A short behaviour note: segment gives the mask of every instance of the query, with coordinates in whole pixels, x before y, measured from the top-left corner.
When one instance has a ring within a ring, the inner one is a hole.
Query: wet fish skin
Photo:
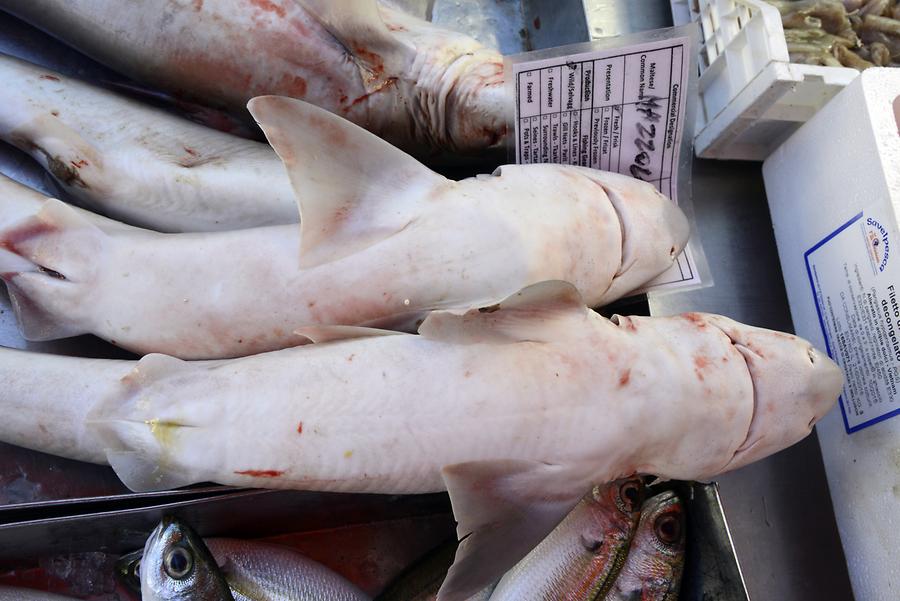
[[[689,226],[684,214],[649,183],[612,173],[564,165],[507,165],[494,173],[456,182],[444,178],[367,131],[306,103],[271,97],[253,102],[279,153],[286,159],[304,223],[201,234],[164,234],[115,226],[57,201],[35,202],[35,192],[0,179],[6,200],[0,206],[0,276],[7,282],[21,330],[27,339],[44,340],[91,333],[136,353],[162,352],[188,359],[220,359],[276,350],[303,342],[293,331],[303,325],[342,324],[412,330],[428,311],[439,309],[461,310],[494,304],[523,287],[548,279],[572,281],[592,306],[608,303],[635,290],[672,265],[688,238]],[[353,165],[342,159],[356,153]]]
[[[0,7],[59,38],[93,58],[137,80],[246,115],[245,105],[254,95],[276,94],[300,98],[353,121],[407,150],[427,157],[437,152],[466,153],[500,147],[505,136],[509,103],[503,79],[503,56],[467,36],[446,30],[371,0],[206,0],[143,0],[122,11],[115,0],[1,0]]]
[[[147,540],[140,566],[142,601],[194,601],[200,599],[204,601],[235,601],[215,561],[203,541],[190,527],[174,518],[164,518]]]
[[[36,590],[0,585],[0,601],[77,601],[77,599]]]
[[[643,507],[640,521],[626,561],[610,592],[604,597],[605,601],[678,601],[684,564],[687,525],[685,508],[678,495],[668,490],[649,499]]]
[[[641,514],[644,494],[643,482],[637,477],[596,486],[541,543],[504,576],[490,597],[491,601],[542,601],[548,599],[565,599],[569,601],[591,601],[597,598],[603,598],[612,585],[624,563]]]
[[[211,553],[222,568],[224,576],[233,594],[235,601],[290,601],[304,599],[327,601],[369,601],[369,596],[335,572],[291,549],[267,544],[231,539],[211,538],[207,542]]]
[[[292,601],[296,600],[331,601],[368,601],[369,597],[348,581],[324,566],[289,548],[252,541],[223,538],[210,538],[203,540],[227,583],[235,601]],[[117,564],[117,572],[121,581],[134,591],[140,593],[140,565],[144,551],[138,551],[121,557]]]
[[[40,163],[65,191],[87,207],[127,223],[165,232],[223,231],[253,227],[296,223],[299,219],[294,194],[280,160],[268,145],[216,131],[12,56],[0,55],[0,80],[5,82],[0,94],[0,138],[27,153]]]
[[[500,577],[552,531],[592,485],[636,473],[671,479],[703,480],[763,458],[805,437],[836,401],[844,380],[838,366],[798,337],[740,324],[721,316],[694,313],[665,318],[615,316],[610,321],[589,310],[572,284],[546,282],[527,288],[487,311],[431,313],[415,335],[356,328],[318,326],[299,331],[316,344],[236,360],[189,363],[158,354],[93,374],[89,361],[59,357],[73,374],[111,391],[100,398],[72,391],[66,409],[77,425],[56,422],[59,385],[44,383],[43,358],[11,350],[0,351],[0,381],[16,383],[12,390],[0,385],[0,414],[12,403],[28,403],[33,414],[46,414],[54,437],[74,438],[65,429],[87,429],[78,449],[83,455],[104,455],[126,485],[136,490],[175,488],[197,482],[341,492],[409,494],[448,490],[462,542],[438,598],[464,600]],[[31,445],[38,423],[0,421],[0,439]],[[123,367],[128,375],[109,381]]]

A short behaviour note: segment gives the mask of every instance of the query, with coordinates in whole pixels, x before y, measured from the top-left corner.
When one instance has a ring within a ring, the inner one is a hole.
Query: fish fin
[[[312,325],[303,327],[293,330],[295,334],[305,337],[315,344],[344,340],[360,338],[397,335],[401,335],[401,332],[366,327],[354,326],[330,325]]]
[[[97,272],[97,262],[102,253],[108,236],[74,209],[57,199],[47,199],[38,212],[0,231],[0,273],[7,282],[13,308],[23,335],[28,340],[39,341],[63,338],[85,333],[85,329],[67,324],[67,319],[90,292]]]
[[[198,426],[185,422],[179,415],[177,409],[166,405],[172,401],[164,397],[154,396],[151,385],[198,369],[196,364],[161,354],[149,354],[140,359],[132,370],[121,379],[122,389],[98,401],[86,417],[86,428],[102,443],[108,462],[122,482],[130,489],[137,492],[162,490],[190,485],[204,480],[193,473],[178,467],[177,443],[180,431]]]
[[[392,33],[383,20],[375,0],[296,0],[305,8],[334,36],[361,69],[362,81],[367,93],[376,92],[406,72],[415,59],[415,49],[405,44]]]
[[[494,583],[556,527],[590,487],[588,480],[572,476],[571,470],[564,467],[535,461],[499,460],[463,463],[444,467],[442,473],[450,497],[457,523],[457,535],[461,541],[454,561],[438,594],[438,601],[454,601],[466,599]]]
[[[169,355],[158,353],[151,353],[142,357],[131,371],[122,378],[122,384],[142,386],[170,377],[175,374],[194,371],[191,363]]]
[[[247,106],[286,167],[299,205],[301,220],[300,265],[306,268],[330,262],[364,249],[402,230],[415,219],[419,206],[434,188],[451,182],[430,170],[410,156],[357,125],[303,101],[275,96],[253,98]]]
[[[106,450],[107,461],[124,485],[132,491],[137,492],[149,492],[176,489],[196,483],[196,479],[182,476],[179,472],[163,469],[159,464],[139,451],[124,450],[120,451],[112,450]]]
[[[0,231],[23,220],[39,212],[44,203],[49,197],[41,192],[25,185],[0,173]]]
[[[429,339],[458,343],[535,341],[546,342],[561,339],[561,333],[573,328],[582,329],[590,313],[577,289],[571,284],[560,281],[546,281],[526,287],[492,307],[471,310],[462,315],[450,312],[434,312],[427,317],[419,328],[419,333]]]
[[[43,307],[38,298],[63,297],[68,290],[65,282],[58,281],[33,272],[23,271],[7,280],[7,290],[20,333],[26,341],[43,341],[63,339],[87,333],[84,327],[67,323],[58,317],[54,312]],[[0,270],[4,269],[3,255],[4,251],[0,250]]]

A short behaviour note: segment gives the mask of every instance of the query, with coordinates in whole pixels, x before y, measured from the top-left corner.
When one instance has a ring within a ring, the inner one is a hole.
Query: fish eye
[[[673,544],[679,540],[681,533],[681,526],[679,521],[675,515],[667,514],[658,518],[655,524],[655,531],[659,539],[666,544]]]
[[[133,577],[140,580],[141,574],[141,567],[142,559],[137,559],[133,564],[131,570]]]
[[[621,485],[619,491],[620,497],[623,501],[627,511],[636,511],[641,504],[642,490],[640,482],[636,480],[629,480]]]
[[[176,580],[183,580],[192,573],[194,563],[192,554],[186,549],[182,547],[175,547],[167,552],[163,562],[165,571],[170,577]]]

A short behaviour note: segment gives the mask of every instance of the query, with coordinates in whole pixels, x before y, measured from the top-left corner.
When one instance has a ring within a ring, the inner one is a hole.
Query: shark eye
[[[641,504],[642,500],[642,487],[639,480],[628,480],[620,486],[619,492],[625,511],[632,512],[637,511]]]
[[[182,580],[188,577],[192,573],[194,563],[192,554],[186,549],[182,547],[175,547],[167,552],[163,562],[165,571],[170,577],[176,580]]]
[[[675,515],[667,514],[658,518],[655,524],[655,531],[658,538],[663,542],[667,544],[673,544],[679,540],[681,533],[681,526],[679,521]]]
[[[816,356],[817,354],[814,348],[810,346],[807,350],[807,354],[810,361],[810,363],[814,365],[816,362]]]

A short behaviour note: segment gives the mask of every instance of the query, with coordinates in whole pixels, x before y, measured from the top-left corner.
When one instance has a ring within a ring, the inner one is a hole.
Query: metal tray
[[[211,498],[185,500],[133,509],[124,509],[64,517],[44,517],[14,524],[0,525],[0,584],[18,585],[74,595],[97,601],[137,599],[114,580],[114,562],[120,554],[140,548],[163,515],[176,515],[190,522],[202,535],[258,539],[289,546],[330,567],[373,595],[381,591],[392,579],[429,550],[454,536],[454,525],[447,495],[386,496],[264,491],[238,491]],[[687,554],[681,600],[699,600],[742,601],[747,599],[715,485],[673,483],[665,487],[677,489],[686,503],[688,530]]]

